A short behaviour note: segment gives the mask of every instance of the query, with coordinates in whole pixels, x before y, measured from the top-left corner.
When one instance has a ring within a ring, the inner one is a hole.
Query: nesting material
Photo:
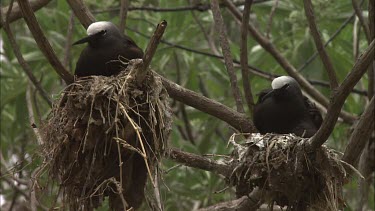
[[[313,153],[308,153],[304,151],[302,143],[307,140],[291,134],[287,135],[265,134],[267,135],[254,134],[250,134],[243,144],[236,143],[235,139],[236,135],[233,135],[229,142],[234,145],[233,159],[229,162],[235,167],[228,181],[236,187],[236,193],[238,197],[250,194],[252,190],[257,187],[261,190],[269,205],[276,204],[283,207],[287,205],[290,210],[338,210],[343,207],[342,192],[342,187],[347,175],[345,169],[336,152],[324,146]]]
[[[168,103],[168,95],[162,84],[161,79],[149,70],[142,85],[138,86],[136,80],[137,73],[141,67],[141,60],[132,60],[126,69],[116,76],[111,77],[95,76],[81,78],[66,88],[52,110],[45,125],[42,129],[44,141],[43,154],[49,171],[52,178],[59,183],[63,193],[64,203],[71,210],[89,210],[100,206],[105,197],[108,197],[111,208],[115,210],[122,210],[126,208],[138,208],[144,198],[144,189],[147,178],[154,184],[152,179],[159,160],[163,153],[167,143],[167,137],[171,127],[171,115]]]

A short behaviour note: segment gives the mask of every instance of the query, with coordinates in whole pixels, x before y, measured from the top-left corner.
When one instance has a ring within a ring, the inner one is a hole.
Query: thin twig
[[[167,22],[164,20],[158,24],[155,30],[153,35],[150,40],[146,49],[143,58],[142,57],[143,63],[142,68],[139,70],[142,71],[137,73],[137,85],[141,85],[143,81],[146,76],[148,68],[150,64],[158,46],[162,37],[167,26]]]
[[[373,96],[369,104],[361,116],[349,140],[349,142],[345,150],[342,160],[352,165],[354,165],[360,156],[373,131],[374,127],[374,98]]]
[[[20,9],[18,5],[15,5],[10,14],[9,13],[9,18],[7,18],[8,23],[11,23],[23,17]],[[51,0],[30,0],[30,4],[33,11],[36,11],[42,8],[48,4]],[[5,12],[9,10],[9,6],[5,7],[2,7],[1,9],[1,13],[4,14],[5,14]],[[3,27],[3,23],[0,23],[0,28],[2,28]]]
[[[275,0],[270,13],[269,18],[268,25],[267,23],[266,36],[269,40],[270,39],[270,35],[272,27],[272,24],[273,18],[275,14],[279,1],[280,0]]]
[[[370,99],[374,96],[375,92],[375,58],[373,62],[368,71],[368,98]],[[369,10],[368,8],[369,16],[369,25],[370,35],[370,39],[373,40],[375,39],[375,2],[374,0],[370,0],[369,3]]]
[[[241,30],[240,56],[241,70],[242,76],[243,86],[245,97],[251,118],[253,116],[253,112],[254,102],[251,85],[250,82],[250,72],[248,69],[248,55],[247,46],[248,28],[247,30],[249,19],[252,2],[252,0],[247,0],[245,3],[242,21]]]
[[[68,3],[73,11],[75,15],[83,26],[86,28],[92,23],[96,21],[94,16],[83,2],[82,0],[67,0]]]
[[[331,89],[332,91],[337,88],[338,84],[338,80],[333,66],[331,61],[327,53],[324,48],[322,40],[316,24],[313,8],[313,6],[311,0],[304,0],[304,4],[305,14],[307,18],[308,24],[312,35],[317,49],[319,53],[324,66],[327,72],[330,84]]]
[[[219,5],[218,0],[211,0],[211,7],[216,30],[219,35],[220,44],[221,46],[225,64],[229,77],[233,96],[235,100],[238,113],[239,112],[244,113],[244,109],[243,106],[241,93],[237,85],[237,77],[234,70],[233,61],[229,44],[227,37],[228,37],[221,13]]]
[[[369,26],[364,18],[362,14],[362,11],[360,6],[357,1],[358,0],[352,0],[352,4],[355,12],[362,26],[365,33],[366,38],[369,44],[371,42],[371,38],[370,33]]]
[[[119,16],[120,20],[119,29],[121,32],[125,32],[124,31],[126,25],[126,21],[128,10],[130,4],[129,0],[121,0],[120,5],[120,12]]]
[[[43,33],[43,32],[40,26],[28,1],[21,0],[17,0],[19,5],[25,21],[27,24],[38,46],[49,62],[55,70],[67,84],[73,83],[74,79],[73,75],[68,72],[59,60],[51,46],[49,42]]]
[[[197,11],[202,12],[207,11],[211,9],[209,4],[197,3],[196,4],[189,6],[184,6],[172,8],[162,8],[151,6],[135,6],[129,7],[129,11],[140,11],[159,12],[174,12],[193,11]],[[119,7],[112,7],[112,8],[93,10],[93,13],[116,12],[120,11]],[[272,0],[254,0],[254,4],[267,2]],[[235,5],[237,6],[241,6],[245,4],[245,0],[240,2],[236,2]],[[220,7],[225,7],[225,5],[220,3]]]
[[[70,69],[69,64],[69,63],[71,59],[71,53],[72,39],[74,28],[74,14],[75,13],[71,12],[69,21],[67,30],[66,39],[64,50],[64,54],[63,65],[66,67],[64,68]]]
[[[375,40],[373,40],[369,46],[365,51],[359,58],[350,72],[346,77],[340,86],[337,90],[332,97],[332,101],[327,110],[327,115],[322,124],[320,128],[317,132],[309,141],[306,148],[314,150],[322,145],[326,141],[333,130],[335,125],[341,109],[344,103],[350,92],[366,71],[368,67],[373,60],[374,56]]]
[[[347,18],[340,26],[332,35],[327,41],[324,45],[324,48],[326,48],[341,32],[345,27],[349,25],[349,24],[353,19],[355,16],[355,12],[353,12],[352,15]],[[312,63],[317,56],[319,55],[318,51],[315,51],[313,55],[308,59],[306,61],[302,66],[298,68],[299,73],[300,72],[304,70],[308,65]],[[361,0],[361,5],[363,4],[364,0]]]
[[[52,102],[48,94],[43,88],[32,72],[33,72],[31,68],[28,64],[23,57],[19,47],[12,32],[10,28],[9,23],[3,21],[2,17],[0,17],[0,22],[2,23],[3,27],[4,30],[9,40],[9,42],[16,57],[18,62],[21,66],[28,77],[30,81],[31,81],[42,97],[48,104],[51,108],[52,106]]]
[[[253,37],[266,51],[270,53],[286,72],[295,79],[306,92],[313,98],[322,105],[327,108],[329,105],[329,100],[319,91],[309,83],[307,79],[296,70],[294,66],[292,66],[289,62],[276,48],[269,40],[265,37],[249,22],[249,30]],[[237,20],[241,20],[241,14],[236,7],[231,1],[227,0],[223,0],[228,6],[229,10]],[[356,117],[349,113],[344,111],[341,111],[340,115],[345,122],[351,122],[355,121]]]
[[[160,42],[169,46],[177,48],[186,51],[218,59],[223,59],[223,56],[218,55],[194,49],[184,46],[170,42],[165,40],[161,40]],[[280,75],[267,72],[264,71],[254,66],[250,65],[248,65],[249,68],[251,73],[262,78],[272,81],[275,78],[280,76]],[[307,80],[313,85],[329,88],[329,83],[323,81],[311,79]],[[139,31],[132,28],[126,27],[129,30],[139,35],[148,39],[151,37]],[[367,92],[363,90],[353,89],[353,91],[351,92],[361,95],[367,95]],[[234,59],[233,62],[240,67],[240,61]],[[347,123],[351,123],[353,121],[351,121]]]
[[[359,21],[358,18],[355,18],[353,26],[353,57],[355,62],[358,59],[359,51],[360,32],[362,32],[358,29],[358,25]]]

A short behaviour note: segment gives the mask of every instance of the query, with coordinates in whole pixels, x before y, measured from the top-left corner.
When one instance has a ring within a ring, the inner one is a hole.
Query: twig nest
[[[228,179],[232,185],[236,186],[236,193],[238,197],[250,194],[252,190],[257,187],[260,189],[270,205],[276,204],[282,206],[287,206],[292,210],[338,210],[343,206],[342,193],[342,189],[346,176],[346,171],[336,152],[331,150],[324,146],[313,153],[307,153],[303,147],[303,142],[308,140],[291,134],[287,135],[265,134],[267,135],[254,134],[250,134],[243,144],[239,144],[235,142],[236,135],[233,135],[230,142],[234,146],[233,157],[230,162],[235,167],[231,175]]]
[[[157,162],[162,155],[167,143],[167,137],[171,128],[171,114],[166,90],[162,86],[161,79],[149,70],[142,84],[138,86],[136,80],[137,75],[142,65],[141,60],[132,60],[126,69],[116,76],[111,77],[95,76],[80,78],[64,90],[61,97],[54,106],[42,130],[45,144],[43,148],[43,154],[52,178],[60,183],[64,196],[64,203],[69,205],[70,210],[88,210],[100,206],[104,198],[108,195],[111,208],[117,210],[131,207],[136,208],[140,206],[144,197],[144,189],[148,175],[149,175],[153,184],[152,175],[157,167]]]

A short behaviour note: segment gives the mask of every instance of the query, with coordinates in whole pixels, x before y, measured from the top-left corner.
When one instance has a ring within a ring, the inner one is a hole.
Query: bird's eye
[[[107,30],[102,30],[101,33],[103,35],[105,35],[107,32]]]

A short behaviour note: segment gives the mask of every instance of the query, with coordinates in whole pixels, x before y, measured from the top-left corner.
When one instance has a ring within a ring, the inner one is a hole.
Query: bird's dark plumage
[[[263,90],[259,95],[258,101],[254,108],[254,124],[261,134],[268,133],[275,133],[282,134],[293,133],[302,137],[310,137],[314,135],[319,128],[322,122],[322,117],[315,105],[309,101],[307,97],[303,96],[300,88],[297,82],[292,78],[288,76],[282,76],[275,79],[272,83],[272,88],[274,89]]]
[[[96,22],[90,25],[87,30],[88,37],[82,39],[74,43],[75,44],[89,43],[81,53],[76,65],[75,74],[79,77],[93,75],[98,75],[109,76],[118,74],[121,70],[125,69],[127,65],[123,63],[129,61],[129,60],[143,57],[143,52],[130,37],[123,35],[115,25],[109,22],[102,21],[100,22]]]

